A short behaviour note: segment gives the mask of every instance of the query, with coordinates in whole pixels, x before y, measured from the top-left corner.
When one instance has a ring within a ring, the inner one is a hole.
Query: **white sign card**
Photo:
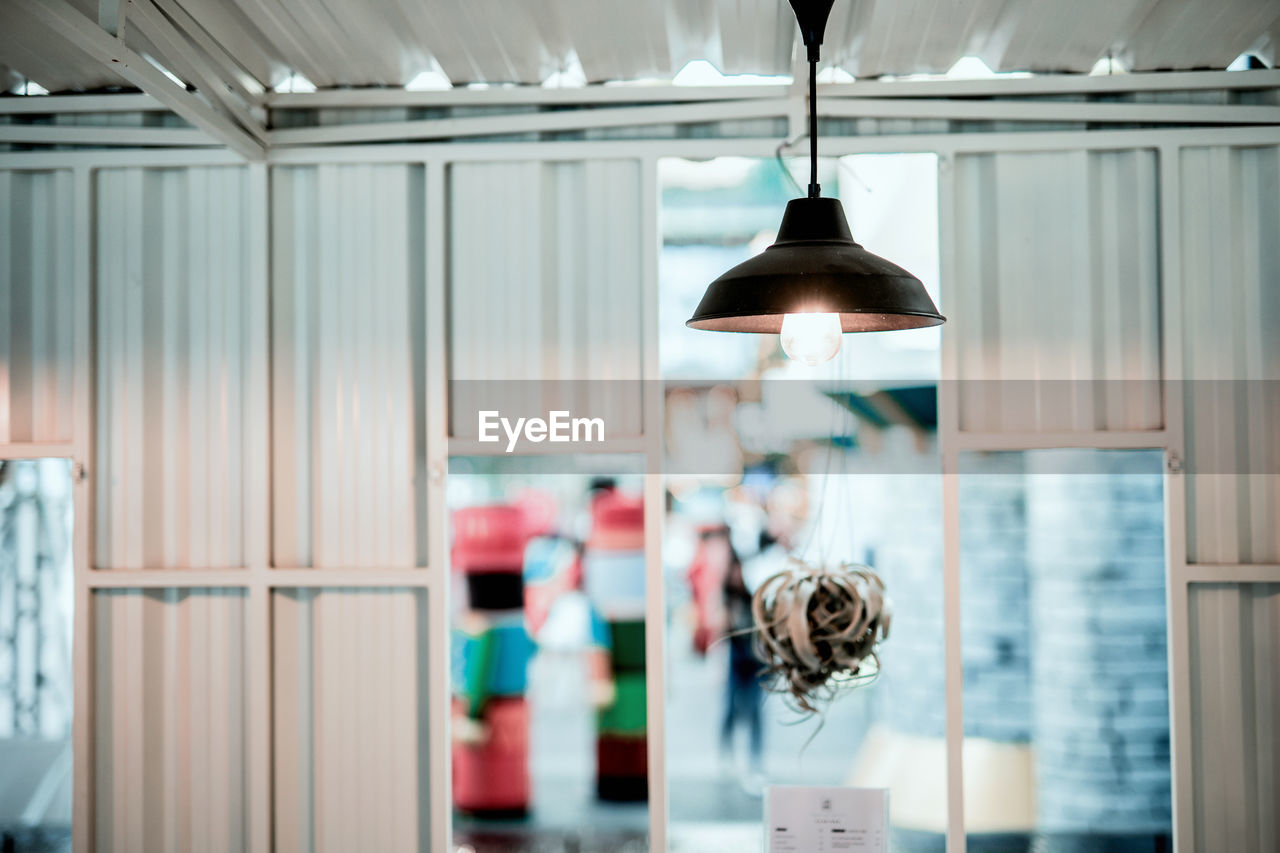
[[[765,853],[888,853],[889,794],[887,789],[835,787],[771,786],[766,789],[765,815]]]

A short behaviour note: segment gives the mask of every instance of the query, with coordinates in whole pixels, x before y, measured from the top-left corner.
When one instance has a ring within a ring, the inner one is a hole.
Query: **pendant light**
[[[823,34],[834,0],[790,0],[807,50],[809,69],[809,108],[810,180],[807,197],[789,200],[774,244],[758,255],[727,271],[709,285],[692,318],[685,324],[693,329],[782,335],[783,350],[794,359],[813,365],[829,360],[839,350],[842,333],[895,330],[933,326],[945,322],[921,282],[904,269],[872,253],[854,241],[839,199],[821,197],[817,176],[816,72]]]

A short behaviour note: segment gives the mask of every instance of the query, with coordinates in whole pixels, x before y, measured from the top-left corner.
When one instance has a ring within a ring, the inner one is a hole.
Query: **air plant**
[[[787,694],[797,710],[813,715],[842,688],[868,683],[879,673],[878,642],[888,637],[891,609],[881,578],[867,566],[843,564],[835,568],[815,567],[792,557],[787,568],[765,580],[755,592],[752,603],[758,654],[765,665],[764,675],[772,691]]]

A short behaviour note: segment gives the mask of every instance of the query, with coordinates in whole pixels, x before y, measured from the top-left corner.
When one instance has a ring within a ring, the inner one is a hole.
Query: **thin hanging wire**
[[[795,178],[783,159],[783,152],[792,147],[805,137],[802,135],[790,140],[784,139],[775,150],[775,159],[778,166],[789,183],[794,189],[797,195],[805,193],[805,191]]]

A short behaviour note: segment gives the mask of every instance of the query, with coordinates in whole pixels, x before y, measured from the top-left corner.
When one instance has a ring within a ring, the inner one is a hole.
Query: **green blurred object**
[[[611,642],[611,666],[614,673],[645,672],[645,629],[643,621],[609,622]]]
[[[645,675],[641,673],[619,673],[614,679],[616,694],[613,704],[598,713],[598,732],[602,735],[636,735],[643,734],[647,728],[646,684]]]

